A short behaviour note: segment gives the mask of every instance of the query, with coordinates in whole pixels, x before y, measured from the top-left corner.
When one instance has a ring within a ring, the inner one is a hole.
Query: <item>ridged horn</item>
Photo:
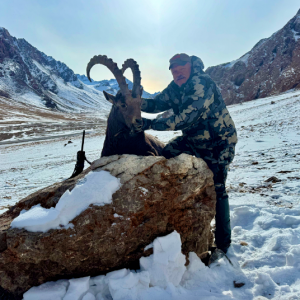
[[[121,93],[124,95],[129,94],[129,89],[122,71],[118,68],[117,63],[114,63],[112,59],[108,59],[106,55],[95,55],[90,61],[87,66],[86,71],[88,79],[91,81],[90,75],[90,71],[92,67],[96,64],[100,64],[104,65],[112,72],[118,83],[120,88]]]
[[[139,69],[139,66],[135,60],[131,59],[127,59],[122,66],[122,73],[123,75],[127,68],[131,68],[133,75],[133,82],[132,95],[134,99],[140,93],[141,81],[141,73]]]

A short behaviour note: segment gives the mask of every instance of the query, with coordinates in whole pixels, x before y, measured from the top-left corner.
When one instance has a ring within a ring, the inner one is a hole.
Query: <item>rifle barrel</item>
[[[85,130],[83,131],[82,142],[81,151],[83,151],[84,145],[85,134]]]

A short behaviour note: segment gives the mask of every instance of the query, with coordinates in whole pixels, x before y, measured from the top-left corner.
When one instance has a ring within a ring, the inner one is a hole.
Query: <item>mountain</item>
[[[297,14],[281,29],[273,34],[271,37],[260,40],[251,50],[238,59],[231,62],[211,67],[205,70],[218,85],[225,100],[226,104],[230,104],[242,102],[265,97],[281,93],[291,89],[300,88],[300,9]]]
[[[93,78],[91,83],[86,76],[82,75],[76,74],[77,78],[83,83],[87,85],[93,86],[96,89],[101,92],[105,90],[107,92],[115,95],[119,89],[119,86],[116,79],[105,80],[99,81],[94,81]],[[145,91],[143,91],[142,97],[147,98],[154,98],[159,92],[152,94],[149,93]],[[128,85],[129,89],[132,89],[133,85],[131,81],[126,78],[126,82]]]
[[[13,38],[5,28],[0,27],[0,96],[20,102],[43,108],[49,108],[60,111],[69,112],[75,112],[100,111],[106,114],[110,109],[110,105],[104,98],[102,91],[105,90],[112,93],[116,93],[119,88],[115,79],[89,83],[85,75],[76,75],[67,65],[48,56],[31,45],[24,39]],[[150,94],[145,92],[144,97],[154,97]],[[132,86],[132,82],[128,80],[129,87]]]
[[[89,82],[85,75],[77,75],[66,65],[45,54],[34,47],[25,40],[12,37],[6,29],[0,27],[0,124],[1,128],[0,137],[0,144],[14,143],[32,140],[38,141],[52,138],[63,137],[67,138],[82,133],[82,130],[86,130],[87,134],[94,133],[105,134],[106,121],[111,105],[104,97],[102,91],[105,90],[110,93],[115,94],[119,88],[115,79]],[[144,92],[143,96],[151,98],[155,95]],[[127,80],[128,86],[132,88],[132,82]]]

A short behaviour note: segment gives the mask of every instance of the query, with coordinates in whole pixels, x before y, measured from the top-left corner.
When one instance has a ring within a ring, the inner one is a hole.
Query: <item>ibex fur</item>
[[[103,64],[113,73],[119,85],[120,89],[115,96],[103,91],[106,100],[112,103],[112,107],[107,122],[106,136],[101,156],[105,156],[127,154],[132,154],[144,156],[157,156],[161,155],[164,144],[152,136],[145,133],[142,129],[143,122],[141,116],[141,97],[143,90],[141,87],[141,78],[138,64],[132,59],[126,60],[122,67],[121,71],[111,58],[110,60],[105,56],[99,55],[93,57],[87,66],[87,76],[90,81],[90,69],[96,64]],[[127,68],[131,68],[133,75],[133,87],[130,91],[123,74]]]

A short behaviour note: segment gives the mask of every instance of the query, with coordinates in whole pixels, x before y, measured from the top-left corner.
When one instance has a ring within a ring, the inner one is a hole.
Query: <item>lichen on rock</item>
[[[186,154],[168,160],[163,157],[143,157],[132,155],[117,155],[109,157],[104,157],[94,162],[91,167],[75,178],[58,183],[37,192],[23,199],[8,211],[0,216],[0,239],[1,243],[0,264],[1,273],[0,286],[14,295],[16,299],[21,298],[22,294],[30,288],[51,280],[101,275],[121,268],[139,269],[139,258],[152,254],[152,249],[144,249],[158,237],[164,236],[176,230],[181,236],[183,254],[194,252],[199,255],[207,250],[212,242],[210,223],[215,214],[215,204],[216,198],[213,180],[213,174],[203,160]],[[27,210],[38,204],[45,208],[55,207],[61,196],[68,190],[72,190],[78,181],[85,177],[92,169],[109,171],[112,175],[120,179],[122,186],[113,194],[111,203],[101,206],[91,205],[85,210],[72,220],[73,227],[58,229],[52,229],[46,232],[32,232],[9,226],[13,219],[18,216],[23,209]]]

